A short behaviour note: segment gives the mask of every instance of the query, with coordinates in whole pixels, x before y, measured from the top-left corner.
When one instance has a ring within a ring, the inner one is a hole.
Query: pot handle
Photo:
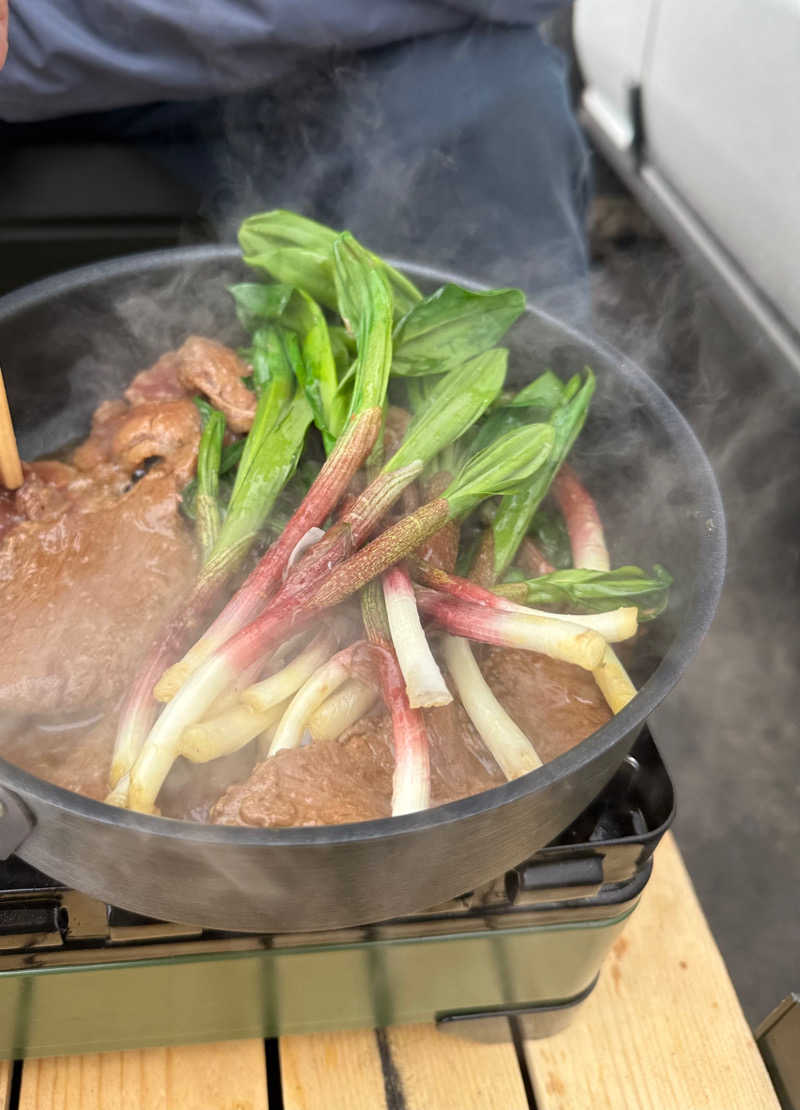
[[[0,784],[0,859],[5,860],[22,845],[34,827],[34,818],[24,804],[16,795]]]

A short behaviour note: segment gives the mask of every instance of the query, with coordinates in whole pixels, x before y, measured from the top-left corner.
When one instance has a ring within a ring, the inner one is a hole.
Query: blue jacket
[[[11,0],[8,61],[0,74],[0,120],[25,122],[165,100],[184,100],[228,94],[263,87],[276,80],[301,59],[317,53],[358,50],[467,27],[473,23],[532,25],[564,4],[558,0]]]

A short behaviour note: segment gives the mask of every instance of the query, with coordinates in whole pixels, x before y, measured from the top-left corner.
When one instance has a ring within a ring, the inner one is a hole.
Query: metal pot
[[[497,876],[548,842],[574,819],[606,783],[629,750],[643,723],[681,676],[711,623],[724,576],[725,530],[720,496],[709,465],[688,424],[648,376],[612,349],[533,309],[514,327],[509,341],[519,381],[550,367],[568,373],[590,364],[598,375],[598,392],[580,445],[581,463],[599,500],[616,562],[665,563],[676,579],[669,611],[649,630],[640,693],[621,713],[570,752],[520,779],[469,798],[414,815],[332,827],[262,830],[198,825],[121,811],[50,785],[0,759],[0,847],[82,891],[119,906],[156,917],[223,929],[276,932],[332,928],[380,920],[440,903]],[[102,398],[117,395],[134,373],[193,331],[241,342],[224,286],[246,275],[234,247],[209,246],[156,252],[89,266],[36,284],[0,300],[0,350],[23,453],[31,458],[85,433],[91,411]],[[425,288],[461,278],[407,265],[405,271]]]

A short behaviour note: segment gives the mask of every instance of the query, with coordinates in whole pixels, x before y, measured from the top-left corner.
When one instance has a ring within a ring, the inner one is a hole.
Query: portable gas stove
[[[13,857],[0,865],[0,1056],[14,1058],[337,1029],[435,1021],[440,1029],[483,1040],[509,1036],[509,1015],[520,1019],[525,1036],[546,1036],[564,1026],[595,984],[603,958],[634,909],[652,871],[651,853],[673,818],[673,787],[653,740],[646,728],[616,775],[594,802],[555,841],[492,883],[425,912],[370,925],[319,933],[257,935],[225,933],[145,918],[99,902],[41,874]]]

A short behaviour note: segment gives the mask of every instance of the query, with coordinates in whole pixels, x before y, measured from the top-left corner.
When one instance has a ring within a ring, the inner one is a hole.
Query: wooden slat
[[[324,1034],[284,1036],[279,1041],[283,1094],[285,1110],[385,1110],[386,1102],[378,1041],[373,1030]]]
[[[427,1025],[395,1027],[388,1031],[388,1041],[403,1097],[401,1104],[407,1110],[492,1110],[527,1110],[528,1105],[514,1048],[510,1043],[490,1044],[475,1043],[439,1032]]]
[[[6,1110],[8,1103],[8,1097],[10,1092],[11,1064],[5,1061],[0,1061],[0,1110]]]
[[[667,836],[657,850],[653,877],[636,912],[608,958],[597,988],[569,1029],[548,1040],[528,1042],[526,1049],[539,1110],[778,1110],[778,1102],[672,836]]]
[[[23,1070],[19,1110],[267,1110],[266,1073],[263,1041],[256,1040],[217,1044],[174,1047],[26,1061]]]

